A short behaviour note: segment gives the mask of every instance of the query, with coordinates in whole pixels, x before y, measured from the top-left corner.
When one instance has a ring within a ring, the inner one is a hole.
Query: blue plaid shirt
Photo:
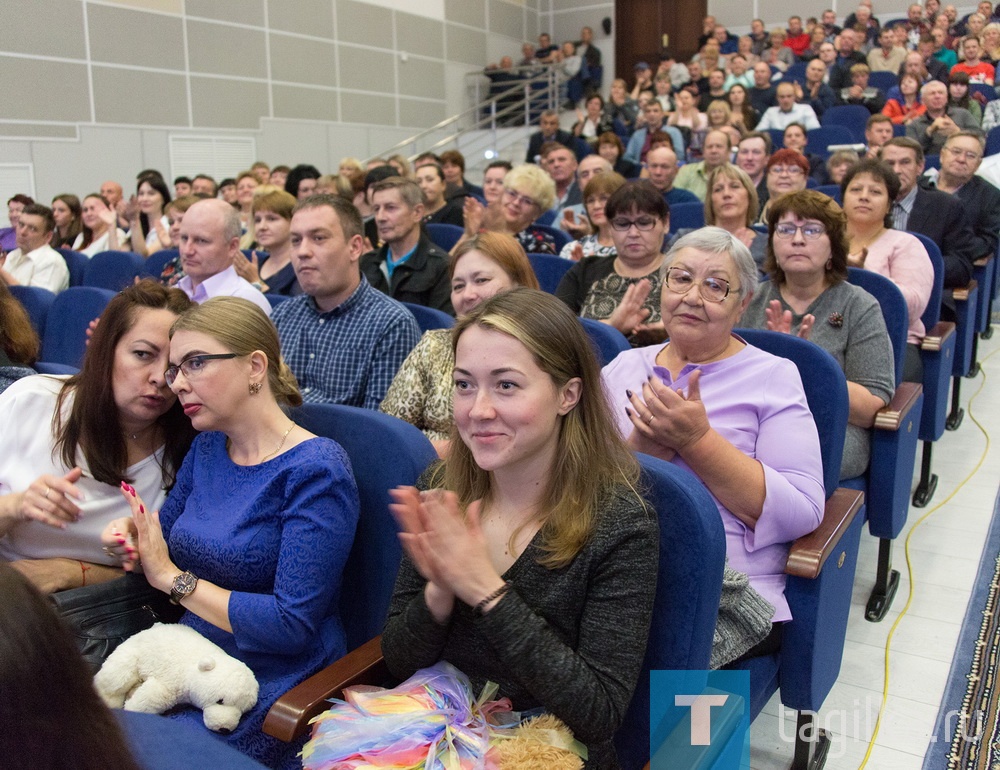
[[[320,312],[311,296],[303,295],[282,302],[274,310],[271,317],[279,333],[283,358],[297,378],[304,402],[335,403],[372,409],[378,408],[399,368],[420,337],[420,331],[412,314],[398,302],[372,287],[362,274],[360,284],[348,299],[328,313]]]

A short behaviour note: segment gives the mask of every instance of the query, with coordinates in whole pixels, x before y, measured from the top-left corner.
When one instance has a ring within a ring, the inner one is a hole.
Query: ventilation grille
[[[207,174],[219,181],[228,177],[235,177],[240,171],[248,170],[256,159],[255,139],[248,137],[202,137],[201,136],[170,136],[170,146],[171,178],[182,176],[193,177],[198,174]]]

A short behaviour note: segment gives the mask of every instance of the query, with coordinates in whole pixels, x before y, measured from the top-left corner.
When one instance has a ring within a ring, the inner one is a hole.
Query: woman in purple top
[[[706,227],[679,239],[664,259],[661,311],[670,342],[623,352],[603,370],[604,385],[620,430],[633,449],[668,460],[695,473],[712,493],[724,523],[730,567],[749,575],[751,586],[775,607],[774,624],[792,617],[783,595],[789,542],[814,530],[821,521],[825,497],[818,435],[795,364],[750,346],[732,332],[757,286],[757,268],[746,246],[722,228]]]

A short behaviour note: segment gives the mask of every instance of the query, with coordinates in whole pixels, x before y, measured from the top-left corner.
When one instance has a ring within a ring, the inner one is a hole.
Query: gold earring
[[[251,382],[249,385],[249,393],[252,395],[258,395],[262,388],[262,382],[256,381],[258,382]]]

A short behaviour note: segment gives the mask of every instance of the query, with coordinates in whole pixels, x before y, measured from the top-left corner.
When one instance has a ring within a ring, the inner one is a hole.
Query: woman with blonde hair
[[[402,679],[443,659],[466,673],[476,693],[490,680],[518,711],[542,709],[563,721],[588,751],[587,768],[618,767],[612,737],[624,717],[638,677],[648,637],[658,554],[657,525],[637,491],[639,465],[617,435],[601,386],[600,371],[588,338],[576,318],[551,295],[520,287],[495,296],[458,321],[453,334],[455,425],[450,455],[422,477],[417,486],[395,490],[393,510],[402,527],[401,538],[405,550],[382,639],[382,651],[390,673]]]
[[[401,154],[396,154],[391,156],[387,160],[387,164],[396,170],[399,176],[406,178],[413,178],[413,172],[411,164],[405,156]]]
[[[141,568],[149,584],[188,610],[179,620],[252,668],[261,689],[257,704],[224,739],[236,748],[271,767],[294,767],[301,743],[285,744],[260,732],[264,716],[277,697],[346,652],[345,635],[336,610],[341,578],[354,535],[359,507],[357,491],[346,455],[334,441],[316,437],[289,418],[286,408],[303,403],[294,377],[281,358],[277,331],[262,310],[242,298],[218,297],[199,305],[173,323],[166,380],[198,434],[158,515],[148,508],[136,490],[123,482],[121,491],[133,514],[108,524],[101,539],[127,571]],[[187,706],[169,714],[199,730],[205,729],[200,709]]]
[[[561,257],[578,261],[589,256],[613,256],[617,254],[610,223],[606,214],[605,207],[612,194],[627,183],[624,177],[612,171],[595,175],[587,184],[583,191],[584,211],[593,233],[567,243],[560,252]]]
[[[708,193],[705,200],[705,225],[720,227],[735,237],[749,249],[757,266],[762,266],[766,250],[767,236],[754,230],[752,226],[758,216],[759,202],[756,188],[747,174],[735,164],[726,163],[710,172],[707,185]]]
[[[1000,23],[995,22],[991,22],[984,27],[980,36],[981,43],[983,48],[983,58],[992,63],[1000,62]]]
[[[71,249],[91,256],[102,251],[119,249],[126,240],[126,234],[117,227],[117,214],[109,205],[106,199],[98,193],[91,193],[84,198],[81,210],[81,231],[72,243]]]
[[[543,213],[552,208],[556,199],[555,183],[547,173],[534,164],[520,164],[509,171],[504,178],[504,188],[500,201],[499,216],[496,221],[496,231],[513,236],[527,253],[538,253],[554,255],[558,253],[556,242],[552,235],[532,223]],[[473,206],[467,197],[464,209],[465,233],[462,239],[467,239],[472,234],[479,232],[485,208],[477,200]]]
[[[252,200],[251,211],[256,247],[268,253],[262,265],[256,248],[249,259],[240,251],[233,257],[234,265],[238,274],[261,291],[267,293],[289,295],[301,293],[296,279],[292,262],[293,249],[291,243],[290,227],[292,212],[297,202],[295,198],[283,190],[272,186],[260,187]]]
[[[389,388],[380,407],[381,411],[409,422],[422,430],[432,442],[440,457],[445,456],[450,446],[453,423],[452,403],[454,355],[451,346],[451,330],[428,330],[405,360]],[[452,305],[460,318],[497,293],[519,286],[538,289],[537,278],[522,248],[512,237],[504,234],[484,232],[466,241],[456,249],[449,266]]]

